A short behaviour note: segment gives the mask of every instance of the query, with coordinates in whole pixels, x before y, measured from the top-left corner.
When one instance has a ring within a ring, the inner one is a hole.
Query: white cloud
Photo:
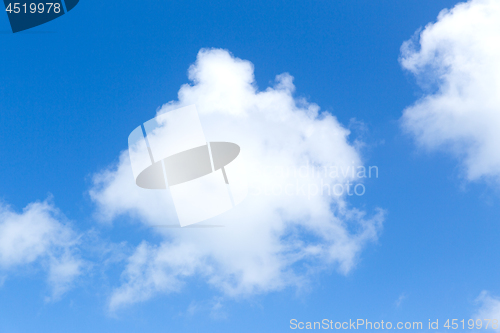
[[[69,289],[72,282],[81,272],[84,262],[74,255],[77,237],[71,228],[59,220],[62,214],[50,203],[46,201],[32,203],[25,207],[22,213],[17,213],[5,204],[0,204],[0,270],[6,273],[17,268],[22,268],[29,264],[40,262],[48,271],[48,282],[52,289],[51,299],[56,299]]]
[[[382,226],[384,212],[380,209],[371,217],[367,217],[365,212],[350,208],[345,200],[349,195],[337,188],[337,195],[326,195],[329,185],[351,183],[342,190],[353,192],[353,182],[360,183],[352,168],[362,164],[359,153],[347,140],[349,133],[329,112],[320,112],[317,105],[293,97],[293,78],[288,74],[277,75],[275,86],[259,92],[255,85],[252,63],[231,56],[226,50],[201,50],[196,61],[189,69],[190,84],[183,85],[178,93],[179,101],[171,102],[161,108],[160,113],[191,104],[196,104],[207,141],[225,141],[237,143],[241,148],[240,157],[246,162],[250,193],[246,200],[234,209],[206,222],[210,224],[226,225],[222,228],[155,228],[165,239],[159,246],[143,242],[129,260],[122,277],[124,283],[113,292],[110,302],[112,310],[124,305],[145,300],[160,292],[177,292],[190,277],[200,277],[228,297],[238,297],[280,290],[289,286],[304,286],[312,273],[324,269],[335,268],[344,275],[351,271],[367,243],[376,241]],[[135,186],[127,151],[123,151],[117,165],[96,175],[90,194],[97,205],[97,217],[108,222],[121,215],[129,215],[148,225],[178,224],[174,207],[167,191],[141,189]],[[313,167],[323,173],[322,178],[312,174]],[[278,192],[288,185],[288,194]],[[325,195],[317,194],[322,187]],[[265,193],[273,188],[275,194]],[[145,114],[145,121],[153,116]]]
[[[405,109],[402,121],[404,128],[415,136],[418,143],[423,147],[431,150],[444,149],[453,153],[461,161],[467,180],[476,180],[483,178],[500,180],[500,154],[498,148],[500,144],[500,14],[500,2],[496,0],[475,0],[465,3],[460,3],[450,10],[444,10],[439,14],[437,22],[428,24],[422,31],[411,40],[405,42],[401,48],[401,65],[415,75],[419,83],[426,89],[427,93],[413,105]]]
[[[483,319],[489,319],[493,320],[496,319],[496,330],[500,332],[500,299],[492,296],[486,291],[482,291],[476,300],[476,303],[480,305],[477,310],[472,317],[477,320],[478,319],[482,320],[483,327],[485,329],[487,321]],[[489,328],[492,328],[491,322]]]

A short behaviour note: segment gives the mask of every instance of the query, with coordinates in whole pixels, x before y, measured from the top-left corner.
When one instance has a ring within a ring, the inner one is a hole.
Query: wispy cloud
[[[480,319],[484,321],[484,325],[486,325],[486,321],[484,319],[496,320],[496,330],[500,332],[500,298],[494,297],[490,293],[486,291],[482,291],[476,300],[476,304],[478,304],[478,308],[472,317],[477,320]],[[490,329],[492,326],[490,322]]]
[[[404,293],[401,293],[397,300],[395,302],[395,306],[399,308],[403,302],[407,297],[406,293],[402,292]]]
[[[34,202],[25,207],[21,213],[16,212],[9,206],[5,204],[0,204],[0,269],[6,276],[16,268],[31,264],[38,263],[48,271],[48,282],[52,289],[51,300],[58,298],[71,287],[73,280],[82,273],[84,262],[75,253],[78,237],[70,226],[62,222],[64,218],[55,206],[49,200],[42,202]]]
[[[189,316],[193,316],[198,315],[201,313],[208,313],[212,319],[218,320],[227,319],[227,314],[224,308],[223,301],[222,297],[216,297],[210,300],[198,301],[192,301],[189,305],[185,313],[185,315]]]

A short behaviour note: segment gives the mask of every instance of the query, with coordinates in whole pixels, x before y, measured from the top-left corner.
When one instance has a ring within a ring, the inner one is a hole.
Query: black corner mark
[[[13,33],[32,28],[55,19],[65,14],[64,4],[66,7],[66,11],[69,11],[75,7],[79,0],[47,0],[43,1],[37,0],[26,1],[14,0],[4,0],[5,7]]]
[[[76,4],[80,1],[78,0],[64,0],[66,7],[66,8],[68,12],[76,6]]]

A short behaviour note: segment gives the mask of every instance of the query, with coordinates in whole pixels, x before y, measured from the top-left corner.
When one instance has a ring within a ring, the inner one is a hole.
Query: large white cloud
[[[250,194],[244,202],[232,210],[208,221],[209,224],[226,225],[221,228],[160,228],[154,229],[164,236],[164,241],[157,245],[143,242],[129,259],[127,267],[122,276],[123,284],[113,292],[110,302],[111,309],[150,298],[157,293],[178,291],[189,277],[200,277],[229,297],[235,297],[280,290],[288,286],[303,286],[311,274],[321,269],[336,268],[345,275],[354,267],[361,251],[367,243],[377,240],[382,224],[384,212],[378,209],[370,218],[363,212],[349,207],[345,199],[354,193],[354,183],[359,183],[363,174],[360,155],[347,139],[349,133],[329,112],[320,112],[317,105],[293,97],[294,87],[291,76],[287,74],[277,76],[275,86],[259,92],[255,85],[252,63],[231,56],[226,50],[200,50],[196,63],[189,68],[190,84],[183,85],[178,94],[179,100],[164,105],[157,113],[163,113],[187,105],[196,104],[207,141],[225,141],[237,143],[241,148],[240,157],[246,162]],[[97,174],[90,194],[97,205],[97,215],[100,219],[110,221],[121,215],[131,216],[148,225],[178,224],[173,205],[167,191],[141,189],[135,185],[127,150],[120,155],[118,164]],[[145,121],[154,115],[144,114]],[[358,194],[365,190],[359,187]]]
[[[62,217],[59,211],[49,201],[32,203],[25,207],[22,213],[16,213],[9,205],[0,204],[0,270],[8,274],[11,270],[20,269],[38,261],[48,272],[48,282],[52,289],[52,299],[56,299],[69,289],[74,279],[81,274],[85,263],[75,254],[78,237],[71,227],[61,221]]]
[[[483,178],[500,180],[500,93],[500,2],[496,0],[474,0],[466,3],[460,3],[450,10],[444,10],[439,14],[437,22],[428,24],[420,33],[402,45],[401,65],[416,76],[418,82],[426,89],[427,93],[413,105],[405,109],[402,121],[405,129],[412,133],[420,145],[429,149],[444,149],[450,151],[461,160],[467,179],[472,180]]]

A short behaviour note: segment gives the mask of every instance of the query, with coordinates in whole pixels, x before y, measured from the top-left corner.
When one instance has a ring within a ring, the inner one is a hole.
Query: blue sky
[[[346,1],[150,2],[143,3],[83,0],[69,14],[25,32],[11,34],[6,13],[0,23],[2,45],[0,76],[0,121],[3,125],[0,138],[0,199],[19,215],[29,203],[47,200],[61,212],[55,218],[73,231],[78,242],[61,244],[57,251],[69,251],[85,265],[61,295],[55,295],[46,279],[50,259],[40,259],[0,267],[0,332],[166,332],[276,332],[289,330],[289,320],[318,321],[327,318],[337,321],[361,318],[377,321],[421,321],[472,318],[482,304],[476,300],[484,289],[494,298],[500,294],[498,238],[500,234],[499,184],[489,175],[474,177],[467,170],[465,147],[438,143],[461,141],[450,134],[428,133],[402,117],[404,110],[435,90],[423,90],[417,81],[431,74],[410,70],[413,63],[426,65],[425,60],[417,60],[402,68],[400,46],[437,17],[442,9],[455,7],[457,1]],[[346,144],[354,145],[356,139],[365,142],[358,152],[365,165],[377,165],[380,178],[366,180],[366,195],[346,198],[346,202],[371,216],[378,207],[386,212],[379,236],[364,245],[354,266],[345,274],[324,263],[302,289],[290,284],[280,289],[234,297],[212,285],[200,274],[190,275],[178,291],[156,293],[147,300],[132,303],[111,312],[108,305],[113,294],[123,283],[129,257],[144,240],[153,247],[165,241],[164,237],[132,214],[118,215],[111,221],[100,220],[96,200],[89,194],[95,174],[118,163],[119,153],[127,148],[127,137],[137,125],[154,117],[160,106],[178,98],[179,87],[188,82],[188,70],[202,48],[221,48],[253,64],[256,84],[261,91],[274,84],[275,76],[286,72],[294,77],[295,98],[303,98],[335,116],[341,125],[352,130]]]

